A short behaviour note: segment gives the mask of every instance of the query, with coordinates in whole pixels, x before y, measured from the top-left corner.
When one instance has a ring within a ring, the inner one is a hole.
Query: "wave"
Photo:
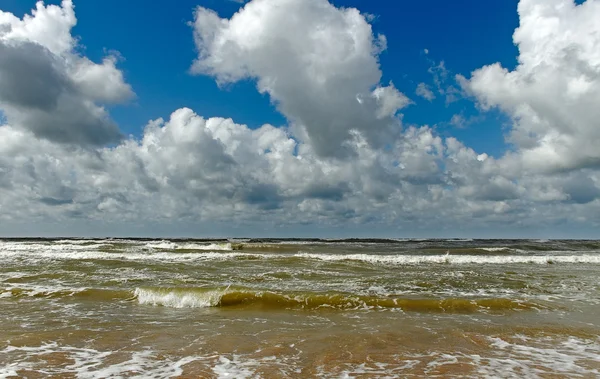
[[[0,252],[9,251],[33,252],[42,251],[77,251],[94,250],[111,246],[110,243],[95,241],[87,241],[84,243],[57,243],[53,244],[33,243],[17,243],[5,242],[0,244]]]
[[[293,292],[285,293],[263,290],[219,288],[210,289],[204,288],[137,288],[134,294],[140,304],[178,308],[202,308],[217,307],[221,308],[236,307],[258,307],[264,309],[305,309],[309,310],[322,309],[352,310],[361,309],[395,309],[411,312],[438,313],[467,313],[512,311],[545,308],[539,304],[525,301],[502,298],[471,299],[463,298],[431,299],[382,297],[372,296],[362,296],[340,293],[325,293]]]
[[[289,263],[305,260],[313,260],[327,262],[354,262],[378,265],[426,265],[430,264],[475,265],[531,264],[545,265],[550,264],[600,264],[600,254],[582,254],[575,252],[568,254],[558,251],[550,251],[545,255],[517,254],[500,251],[481,254],[457,254],[453,253],[439,254],[414,254],[413,252],[401,254],[344,254],[300,252],[299,253],[282,251],[270,253],[259,252],[229,251],[224,249],[233,249],[230,244],[222,244],[217,246],[201,245],[201,249],[154,250],[144,251],[136,248],[118,249],[107,248],[99,246],[99,250],[81,249],[86,246],[77,245],[71,249],[56,249],[45,246],[33,249],[16,248],[4,246],[0,247],[0,254],[3,259],[30,259],[38,262],[42,260],[112,260],[135,261],[157,261],[166,263],[239,260],[279,260]],[[216,247],[222,250],[211,251]],[[186,247],[185,243],[179,247]]]
[[[567,264],[582,263],[600,264],[600,254],[568,255],[556,255],[538,256],[516,255],[452,255],[448,254],[442,255],[385,255],[351,254],[345,255],[305,253],[295,254],[296,257],[325,261],[356,261],[377,264],[406,265],[427,264],[455,264],[459,265],[464,264],[550,264],[563,263]]]
[[[247,259],[260,259],[271,256],[258,254],[237,252],[212,252],[208,251],[198,252],[192,252],[183,250],[180,252],[167,252],[163,251],[155,252],[126,251],[120,250],[107,249],[106,251],[65,251],[61,250],[57,251],[42,250],[34,251],[19,250],[15,251],[4,251],[0,250],[0,254],[4,259],[11,258],[22,258],[35,260],[38,263],[40,259],[53,260],[112,260],[135,261],[155,261],[169,263],[203,261],[240,260]]]
[[[477,249],[489,252],[497,252],[510,250],[510,248],[506,247],[479,247],[481,248],[477,248]]]
[[[27,287],[13,287],[5,289],[0,289],[0,298],[33,298],[56,299],[72,298],[81,299],[88,299],[94,301],[129,300],[134,298],[132,291],[124,290],[93,288],[70,288],[54,287],[31,286]]]
[[[411,255],[415,255],[414,252],[418,252],[420,254],[433,256],[436,255],[443,255],[448,254],[453,256],[464,255],[511,255],[509,254],[518,255],[532,255],[532,253],[522,249],[518,249],[514,247],[502,246],[481,246],[477,247],[437,247],[433,248],[429,247],[420,247],[406,252]],[[547,251],[550,253],[553,251]],[[496,254],[489,254],[494,253]]]
[[[105,240],[89,239],[66,239],[62,240],[57,240],[52,242],[55,244],[65,244],[78,245],[82,245],[98,243],[103,243],[107,241]]]
[[[229,308],[236,307],[246,308],[251,307],[263,309],[292,309],[314,310],[321,309],[344,310],[377,309],[395,309],[407,312],[440,313],[465,313],[513,311],[533,309],[546,309],[547,305],[541,303],[501,297],[460,297],[423,298],[403,297],[388,295],[364,295],[336,292],[309,292],[223,287],[215,288],[193,287],[139,287],[134,290],[103,288],[76,288],[33,286],[18,286],[0,289],[0,298],[70,300],[100,302],[127,302],[136,301],[141,305],[162,306],[172,308]]]
[[[153,249],[172,250],[190,250],[213,251],[229,251],[233,250],[231,243],[213,243],[209,244],[187,243],[179,243],[168,241],[162,241],[157,243],[153,242],[145,244],[145,247]]]

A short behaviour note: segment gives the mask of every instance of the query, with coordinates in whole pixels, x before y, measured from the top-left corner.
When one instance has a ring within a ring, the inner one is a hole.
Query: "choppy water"
[[[600,377],[600,241],[458,240],[364,240],[360,241],[278,240],[47,240],[0,240],[0,377],[155,378],[178,377],[252,378],[305,377],[541,377]]]

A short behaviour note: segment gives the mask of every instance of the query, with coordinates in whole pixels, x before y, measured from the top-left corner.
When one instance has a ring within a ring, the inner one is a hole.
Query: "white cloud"
[[[518,65],[512,72],[497,63],[475,70],[469,80],[461,77],[463,88],[475,96],[484,111],[496,106],[512,117],[513,124],[509,139],[518,149],[518,155],[509,155],[506,161],[517,161],[525,170],[551,172],[600,167],[600,129],[597,124],[600,116],[600,25],[597,21],[600,17],[600,1],[589,0],[578,6],[571,0],[522,0],[519,4],[520,25],[514,34],[514,41],[519,48]]]
[[[0,127],[0,215],[3,226],[19,220],[57,220],[62,223],[91,221],[112,224],[168,224],[175,220],[192,225],[202,222],[294,227],[300,224],[328,225],[334,227],[368,224],[373,226],[442,231],[460,226],[467,230],[491,225],[513,227],[518,218],[520,227],[541,225],[586,216],[589,222],[599,222],[597,215],[588,209],[599,209],[599,175],[594,174],[584,181],[585,174],[555,178],[536,176],[516,179],[506,172],[500,161],[477,153],[452,138],[444,140],[428,127],[408,128],[402,137],[383,150],[373,148],[357,133],[349,144],[353,158],[343,160],[318,156],[311,145],[296,141],[288,130],[266,125],[254,130],[222,118],[205,119],[184,107],[174,112],[168,120],[161,119],[150,122],[139,140],[128,140],[115,147],[96,150],[76,149],[36,138],[29,132],[7,126]],[[589,207],[584,211],[570,213],[565,210],[581,205]]]
[[[462,112],[454,115],[450,118],[449,124],[455,127],[460,129],[464,129],[468,127],[473,124],[483,120],[484,119],[483,115],[477,115],[466,117]]]
[[[69,73],[73,81],[76,85],[82,95],[94,101],[109,103],[119,103],[127,101],[134,96],[131,87],[125,81],[122,72],[115,67],[119,57],[115,55],[109,55],[103,59],[102,64],[97,64],[84,57],[76,60]]]
[[[143,218],[149,220],[189,217],[195,220],[227,220],[235,215],[237,220],[259,220],[266,214],[274,222],[296,223],[319,219],[329,223],[358,222],[367,217],[391,217],[378,212],[386,210],[391,198],[411,196],[405,188],[427,188],[427,184],[440,183],[438,161],[443,153],[442,141],[426,128],[408,130],[406,138],[397,141],[389,152],[384,154],[370,148],[364,139],[357,135],[350,145],[356,157],[352,160],[324,159],[317,156],[310,145],[295,142],[285,130],[267,125],[255,130],[218,118],[204,119],[186,108],[175,111],[168,121],[158,120],[149,123],[140,141],[129,140],[118,146],[97,151],[73,149],[37,139],[28,132],[6,126],[0,127],[0,165],[3,169],[0,182],[2,218],[34,218],[48,216],[68,218],[77,215],[100,219]]]
[[[445,97],[445,101],[446,105],[456,102],[462,98],[462,93],[454,84],[454,78],[451,78],[449,69],[447,69],[444,60],[437,63],[433,60],[429,60],[431,67],[427,70],[433,77],[434,84],[439,94]]]
[[[25,15],[23,19],[18,18],[12,14],[0,10],[0,35],[3,41],[33,42],[45,47],[52,53],[58,56],[69,53],[76,44],[75,40],[71,34],[71,30],[76,24],[76,19],[73,4],[71,0],[63,0],[61,6],[50,5],[45,6],[41,0],[36,3],[36,8],[32,11],[32,15]]]
[[[467,125],[467,121],[463,115],[461,114],[457,114],[453,115],[450,121],[450,124],[458,128],[465,128]]]
[[[0,108],[11,125],[33,131],[38,136],[58,142],[91,145],[100,145],[118,141],[121,137],[118,127],[111,121],[102,103],[124,102],[133,96],[131,88],[124,80],[122,73],[115,67],[117,56],[109,55],[99,65],[75,52],[77,43],[71,34],[71,29],[77,24],[71,0],[63,0],[61,6],[53,5],[45,6],[40,0],[31,14],[20,19],[9,13],[0,11]]]
[[[571,223],[596,228],[600,225],[600,175],[594,166],[550,175],[535,169],[553,163],[538,155],[539,167],[526,158],[538,145],[519,141],[518,150],[499,158],[469,148],[453,137],[444,138],[429,126],[401,128],[399,110],[411,103],[392,83],[383,86],[377,55],[386,46],[384,37],[375,38],[365,17],[354,9],[339,9],[324,1],[254,0],[228,21],[201,7],[196,12],[195,31],[200,56],[193,67],[225,84],[248,78],[256,79],[259,91],[268,93],[291,124],[281,129],[267,124],[254,130],[226,118],[204,118],[188,108],[177,109],[169,118],[150,121],[139,138],[131,138],[114,145],[89,147],[90,135],[73,125],[62,129],[37,128],[26,118],[29,113],[52,120],[41,125],[57,124],[56,120],[89,120],[90,114],[104,121],[108,116],[100,104],[121,102],[133,95],[116,66],[116,57],[109,56],[99,65],[75,53],[70,31],[75,19],[70,2],[63,2],[62,7],[39,5],[36,15],[20,21],[8,13],[0,13],[2,47],[11,54],[0,55],[0,101],[8,116],[0,128],[0,235],[13,225],[59,225],[67,233],[83,224],[110,233],[128,234],[130,230],[161,234],[169,224],[189,227],[187,234],[208,234],[196,225],[242,226],[242,231],[259,224],[265,235],[280,227],[292,234],[301,225],[316,225],[311,232],[328,227],[346,231],[353,226],[368,232],[451,234],[479,229],[522,231]],[[482,107],[498,106],[510,113],[514,109],[504,95],[480,89],[483,68],[464,86],[479,98]],[[500,89],[519,84],[519,102],[538,104],[531,95],[539,81],[526,82],[518,70],[490,81]],[[577,81],[563,88],[573,96],[595,89]],[[594,139],[583,114],[573,131]],[[20,32],[21,38],[5,37],[26,24],[46,32]],[[571,102],[554,111],[572,116]],[[43,77],[45,85],[27,82],[28,77]],[[38,38],[51,32],[54,36],[51,43]],[[13,76],[28,84],[21,91]],[[437,78],[448,76],[437,64]],[[533,77],[547,68],[531,70]],[[285,17],[291,12],[296,16],[293,22]],[[554,128],[563,134],[568,135],[568,129]],[[547,75],[564,73],[556,68]],[[65,135],[51,138],[50,131]],[[317,35],[309,32],[320,25]],[[521,129],[522,118],[513,129]]]
[[[399,109],[409,104],[409,100],[391,84],[385,87],[380,84],[381,74],[377,55],[387,47],[384,35],[375,36],[366,17],[354,8],[337,8],[325,0],[256,0],[250,2],[230,19],[222,19],[213,11],[199,6],[195,12],[194,34],[199,56],[191,68],[194,73],[214,76],[222,85],[248,78],[256,80],[258,90],[269,95],[278,108],[296,127],[305,129],[307,138],[321,157],[346,156],[350,151],[345,147],[355,131],[363,135],[371,146],[382,146],[391,138],[398,138],[401,128],[400,121],[395,116]]]
[[[426,83],[419,83],[416,90],[416,94],[421,97],[429,101],[433,101],[436,97],[432,90],[430,88]]]

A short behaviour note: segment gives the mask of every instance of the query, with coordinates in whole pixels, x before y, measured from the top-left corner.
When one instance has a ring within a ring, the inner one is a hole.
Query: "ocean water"
[[[80,240],[0,240],[0,378],[287,378],[433,378],[470,377],[481,378],[600,378],[600,241],[474,240],[145,240],[99,239]]]

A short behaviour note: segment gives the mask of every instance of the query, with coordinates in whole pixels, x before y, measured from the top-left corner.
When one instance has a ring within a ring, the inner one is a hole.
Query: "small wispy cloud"
[[[421,97],[431,102],[432,101],[436,98],[435,94],[433,92],[430,88],[426,83],[419,83],[416,90],[416,94]]]

